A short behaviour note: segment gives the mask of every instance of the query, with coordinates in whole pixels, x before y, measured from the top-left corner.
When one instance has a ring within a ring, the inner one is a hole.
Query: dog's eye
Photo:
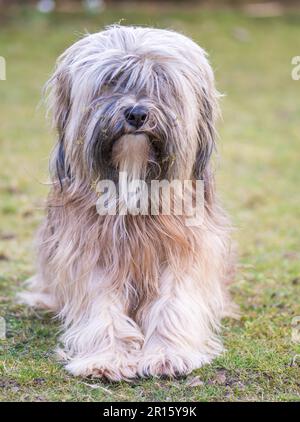
[[[110,80],[104,83],[101,88],[101,94],[108,92],[111,92],[113,90],[117,83],[116,79],[111,79],[113,80]]]
[[[104,83],[106,84],[103,84],[101,89],[101,93],[104,93],[108,91],[110,87],[108,83]]]

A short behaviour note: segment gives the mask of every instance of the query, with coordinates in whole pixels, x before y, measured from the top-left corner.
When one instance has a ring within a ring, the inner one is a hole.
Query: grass
[[[76,14],[45,16],[26,11],[1,19],[0,54],[7,59],[7,81],[0,81],[1,105],[0,156],[0,261],[1,315],[6,319],[8,339],[0,341],[1,365],[0,395],[1,401],[187,401],[300,401],[299,362],[299,346],[291,341],[291,319],[299,314],[300,272],[299,122],[300,102],[300,83],[291,79],[291,57],[299,55],[300,15],[296,14],[264,19],[255,19],[233,11],[210,11],[145,8],[109,9],[99,16]],[[76,379],[68,375],[56,361],[53,353],[58,333],[58,323],[40,313],[34,313],[14,303],[14,296],[23,282],[33,271],[32,236],[43,214],[41,207],[48,189],[41,181],[47,180],[47,159],[54,137],[45,123],[42,108],[37,108],[42,85],[49,75],[56,57],[85,30],[94,31],[122,19],[125,24],[137,23],[177,29],[191,36],[209,52],[220,90],[227,95],[222,99],[223,121],[219,123],[220,141],[220,157],[217,174],[218,188],[236,227],[235,237],[239,244],[240,262],[237,278],[231,289],[234,299],[241,306],[242,318],[238,321],[224,321],[223,337],[228,352],[210,364],[196,371],[185,380],[140,380],[134,383],[106,384],[96,381]]]

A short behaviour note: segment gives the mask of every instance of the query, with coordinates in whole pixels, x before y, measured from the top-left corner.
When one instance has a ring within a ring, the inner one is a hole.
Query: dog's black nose
[[[129,124],[137,129],[141,127],[145,122],[147,118],[148,114],[147,110],[145,107],[141,106],[136,106],[126,109],[124,113],[126,120]]]

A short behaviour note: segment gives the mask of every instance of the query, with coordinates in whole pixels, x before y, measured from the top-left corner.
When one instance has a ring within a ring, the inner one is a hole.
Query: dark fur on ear
[[[66,168],[65,153],[63,141],[63,138],[59,140],[56,148],[54,161],[55,163],[55,169],[56,176],[59,181],[61,192],[63,189],[63,183],[66,179],[70,180],[71,178],[71,170],[69,165],[68,164]]]
[[[201,101],[201,110],[200,108],[201,118],[198,130],[198,150],[196,154],[196,157],[193,170],[193,174],[196,179],[203,179],[204,174],[206,169],[208,165],[212,154],[216,147],[216,143],[215,140],[216,136],[215,123],[215,111],[217,108],[216,95],[214,92],[210,97],[205,91]]]
[[[48,105],[53,117],[53,123],[58,133],[58,142],[53,152],[50,166],[52,175],[54,179],[58,180],[62,191],[63,188],[63,183],[66,178],[70,179],[70,175],[71,171],[69,163],[66,162],[64,143],[65,130],[69,115],[71,106],[70,101],[70,93],[71,87],[70,76],[65,70],[61,70],[58,60],[57,67],[53,75],[47,83],[45,87],[45,91],[48,95],[47,96]]]
[[[61,192],[63,189],[63,184],[66,179],[71,180],[71,171],[70,164],[66,162],[64,142],[64,136],[65,124],[63,124],[60,131],[59,135],[60,135],[57,143],[52,155],[51,163],[50,167],[50,171],[55,179],[59,181]],[[68,114],[65,118],[67,119]]]

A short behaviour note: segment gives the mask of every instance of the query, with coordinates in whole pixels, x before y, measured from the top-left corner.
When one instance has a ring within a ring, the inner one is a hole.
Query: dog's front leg
[[[186,374],[208,362],[223,350],[221,342],[217,336],[221,316],[222,294],[220,288],[212,283],[201,284],[196,272],[179,279],[173,275],[169,269],[163,273],[161,280],[161,289],[159,297],[147,306],[142,313],[140,323],[143,327],[145,338],[141,359],[139,363],[139,375],[144,376],[165,376],[172,377]]]
[[[143,340],[143,335],[134,321],[125,314],[123,302],[119,294],[109,291],[92,294],[87,302],[85,307],[79,310],[78,319],[69,325],[62,337],[62,341],[65,349],[62,353],[62,357],[68,360],[66,368],[69,372],[76,376],[83,376],[102,377],[114,381],[118,381],[135,377],[137,372],[137,365]]]

